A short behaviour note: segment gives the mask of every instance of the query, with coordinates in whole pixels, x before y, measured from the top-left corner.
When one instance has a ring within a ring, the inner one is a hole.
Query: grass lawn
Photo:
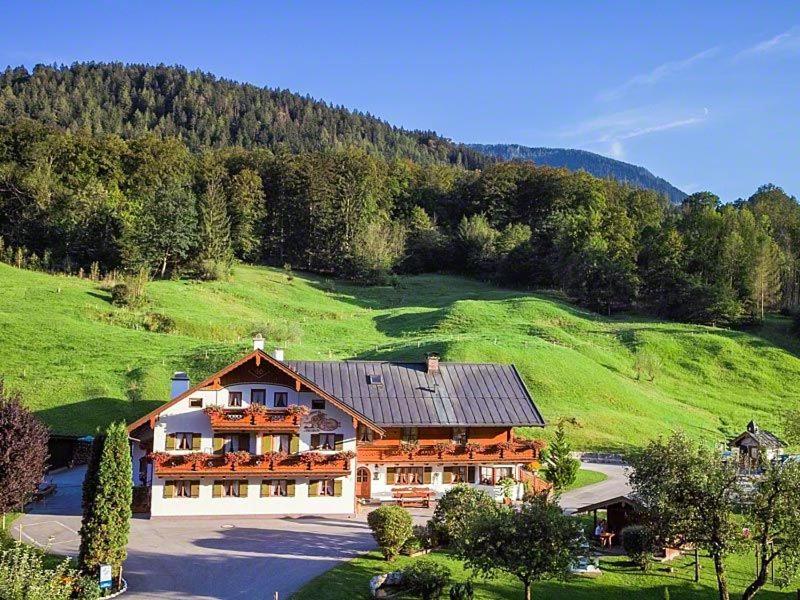
[[[575,481],[570,485],[566,487],[564,491],[572,490],[594,484],[604,481],[608,478],[607,475],[601,472],[589,469],[584,469],[582,468],[578,470]]]
[[[647,574],[630,565],[626,557],[611,557],[601,560],[602,575],[596,579],[574,578],[566,582],[541,582],[533,586],[533,597],[550,600],[658,600],[664,599],[664,589],[668,587],[671,600],[694,600],[717,598],[716,581],[711,560],[702,559],[701,580],[697,585],[693,581],[693,559],[688,557],[679,558],[666,566],[656,565]],[[344,598],[356,600],[369,598],[368,582],[372,576],[403,567],[420,558],[401,557],[391,564],[385,562],[376,551],[336,567],[312,581],[293,596],[291,600],[337,600]],[[475,579],[475,598],[481,600],[518,600],[523,598],[523,586],[509,576],[502,575],[490,580]],[[730,582],[734,597],[743,590],[753,577],[754,561],[751,555],[731,557],[728,564]],[[446,553],[437,552],[428,556],[452,569],[453,583],[469,579],[469,571],[464,569],[463,564]],[[797,597],[793,587],[782,592],[768,585],[757,597],[764,599],[787,599]],[[671,566],[673,573],[666,571]]]
[[[400,278],[397,287],[362,287],[263,267],[237,266],[229,282],[156,281],[148,284],[149,305],[138,312],[111,306],[109,294],[92,281],[20,270],[0,263],[0,371],[9,385],[22,391],[28,404],[58,433],[85,434],[116,419],[132,420],[167,400],[171,372],[185,369],[195,382],[251,348],[250,335],[261,331],[271,344],[284,345],[288,359],[418,359],[435,350],[446,360],[515,363],[547,420],[574,415],[583,426],[570,432],[576,448],[621,450],[673,429],[685,429],[691,436],[714,440],[737,434],[752,417],[764,427],[779,430],[780,415],[787,407],[800,405],[800,341],[789,333],[789,319],[772,317],[764,327],[745,332],[664,322],[635,316],[604,317],[572,306],[556,296],[502,289],[465,278],[433,275]],[[634,378],[635,354],[642,349],[658,355],[663,365],[653,382]],[[174,324],[169,334],[147,331],[148,312],[171,318]],[[539,429],[521,434],[542,435]]]

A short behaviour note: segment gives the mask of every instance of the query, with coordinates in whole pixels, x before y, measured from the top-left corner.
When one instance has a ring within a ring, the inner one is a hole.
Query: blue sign
[[[99,586],[102,589],[107,589],[112,587],[112,569],[111,565],[100,565]]]

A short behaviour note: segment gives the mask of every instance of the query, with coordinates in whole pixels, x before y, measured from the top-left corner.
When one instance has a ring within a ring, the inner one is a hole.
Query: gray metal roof
[[[406,363],[375,361],[286,361],[288,366],[346,404],[381,426],[415,426],[436,425],[461,426],[544,426],[544,421],[514,365],[456,363],[440,362],[438,374],[427,374],[425,363]],[[383,384],[369,384],[369,375],[382,375]]]

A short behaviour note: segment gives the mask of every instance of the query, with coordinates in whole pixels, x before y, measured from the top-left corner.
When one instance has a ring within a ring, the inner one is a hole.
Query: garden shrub
[[[401,548],[401,554],[408,556],[410,556],[424,549],[423,542],[413,535],[408,538]]]
[[[413,525],[413,537],[420,541],[421,544],[424,549],[430,549],[436,546],[435,534],[429,525]]]
[[[449,595],[451,600],[473,600],[474,594],[473,584],[468,580],[467,582],[454,584],[450,589]]]
[[[622,546],[627,556],[638,566],[643,570],[647,570],[649,566],[651,549],[652,545],[650,532],[646,527],[639,525],[631,525],[624,528],[621,533],[622,537]]]
[[[407,540],[412,536],[412,518],[408,511],[398,506],[389,505],[380,507],[369,514],[367,520],[376,541],[385,559],[389,561],[394,560]]]
[[[444,545],[451,545],[464,537],[470,524],[477,515],[489,511],[496,510],[498,504],[485,492],[471,487],[465,484],[459,484],[447,491],[438,502],[432,518],[429,525],[438,543]]]
[[[404,569],[403,570],[403,580],[408,590],[412,593],[419,596],[422,600],[432,600],[440,597],[444,589],[449,583],[451,576],[451,572],[449,568],[430,559],[420,559]]]
[[[169,333],[175,330],[175,321],[170,317],[161,313],[155,312],[147,312],[142,321],[144,327],[147,331],[159,333]]]
[[[73,587],[71,582],[77,577],[77,573],[69,567],[69,562],[67,558],[53,570],[46,569],[43,563],[41,551],[21,543],[17,542],[0,552],[0,597],[4,600],[69,600],[73,594]]]

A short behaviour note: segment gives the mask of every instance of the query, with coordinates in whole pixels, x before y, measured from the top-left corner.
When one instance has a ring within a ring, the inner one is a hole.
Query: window
[[[404,427],[402,430],[402,441],[408,443],[414,443],[418,441],[418,427]]]
[[[284,497],[288,496],[288,491],[287,480],[273,480],[270,484],[269,493],[270,491],[270,496],[275,496]]]
[[[251,392],[251,404],[260,405],[266,405],[266,389],[253,389]]]
[[[467,466],[456,466],[452,467],[444,467],[444,475],[443,484],[451,483],[453,484],[470,482],[468,476],[469,475]]]
[[[288,403],[288,392],[274,392],[274,408],[283,408],[287,407]]]
[[[164,498],[195,498],[199,497],[199,480],[169,480],[164,482]]]
[[[480,483],[484,485],[494,485],[494,470],[490,467],[480,467]]]
[[[186,432],[179,432],[175,434],[175,450],[193,450],[193,434]]]
[[[229,392],[229,396],[228,405],[231,407],[242,407],[242,391],[233,391]]]
[[[215,487],[218,487],[219,497],[241,497],[243,490],[239,480],[223,480],[215,482]]]
[[[200,408],[203,406],[203,402],[202,398],[190,398],[189,403],[190,407],[196,408]]]
[[[335,434],[319,434],[319,440],[318,445],[315,447],[320,450],[334,450],[336,445],[336,438]]]
[[[369,374],[368,377],[368,383],[371,385],[382,385],[383,383],[383,379],[381,374]]]
[[[311,408],[315,410],[323,410],[326,408],[326,404],[324,399],[318,398],[312,398]]]
[[[424,467],[398,467],[396,473],[396,484],[415,485],[422,484],[423,482]]]
[[[271,436],[272,440],[272,451],[277,452],[284,452],[288,454],[291,453],[290,445],[291,439],[291,435],[287,434],[276,434]]]
[[[179,480],[175,482],[175,497],[190,498],[192,497],[191,488],[191,481],[185,480]]]
[[[319,487],[319,496],[335,496],[335,491],[334,480],[330,479],[320,480]]]
[[[374,440],[374,432],[363,424],[359,423],[357,429],[357,441],[365,443],[372,443]]]
[[[453,427],[452,430],[452,441],[459,445],[465,445],[467,442],[467,432],[466,428],[462,427]]]
[[[500,467],[496,468],[486,467],[480,467],[480,483],[484,485],[496,485],[497,482],[506,477],[513,478],[513,467]]]

